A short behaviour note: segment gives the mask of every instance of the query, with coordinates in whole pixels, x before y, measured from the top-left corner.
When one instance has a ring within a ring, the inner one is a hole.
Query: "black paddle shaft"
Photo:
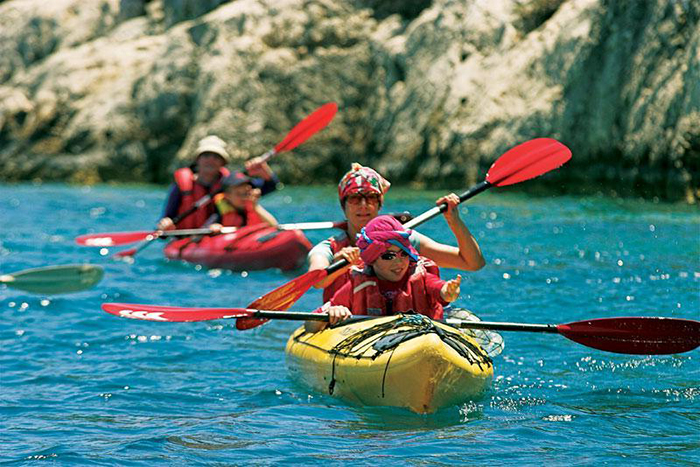
[[[427,221],[444,212],[448,209],[448,205],[444,203],[433,208],[418,216],[403,225],[407,229],[411,229]],[[483,181],[459,195],[459,201],[461,203],[471,198],[484,191],[492,186],[488,181]]]
[[[172,219],[173,224],[177,224],[190,215],[196,211],[201,207],[206,204],[216,195],[222,192],[224,189],[219,189],[214,192],[204,196],[198,200],[187,210],[181,213]]]
[[[471,321],[448,318],[444,322],[455,327],[474,329],[481,329],[499,331],[511,331],[532,332],[553,333],[558,334],[559,332],[557,325],[549,324],[534,324],[518,323],[498,322],[476,321]]]
[[[519,323],[497,322],[475,321],[448,318],[441,322],[458,328],[481,329],[501,331],[521,331],[528,332],[559,333],[556,325],[548,324],[531,324]],[[328,321],[330,317],[325,313],[291,312],[264,310],[249,310],[253,312],[250,318],[267,319],[278,319],[300,321]],[[374,316],[360,315],[354,315],[350,319],[357,321],[378,318]]]

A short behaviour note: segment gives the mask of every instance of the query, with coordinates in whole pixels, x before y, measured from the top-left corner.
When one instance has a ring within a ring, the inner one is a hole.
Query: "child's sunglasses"
[[[401,250],[397,252],[392,251],[383,253],[383,254],[379,256],[379,258],[386,261],[390,261],[394,259],[398,256],[400,255],[401,258],[405,258],[409,257],[409,255],[406,251],[402,250]]]

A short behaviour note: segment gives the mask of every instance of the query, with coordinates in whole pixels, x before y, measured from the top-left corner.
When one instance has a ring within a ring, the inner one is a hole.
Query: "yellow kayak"
[[[295,331],[289,339],[286,348],[287,362],[293,377],[314,389],[360,405],[402,407],[418,413],[431,413],[441,408],[459,404],[474,398],[485,390],[493,377],[492,360],[476,341],[457,329],[420,315],[411,314],[382,317],[351,322],[315,333],[306,333],[303,326]]]

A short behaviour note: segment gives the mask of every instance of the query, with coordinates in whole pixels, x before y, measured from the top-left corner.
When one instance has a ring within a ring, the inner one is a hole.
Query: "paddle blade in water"
[[[554,139],[546,138],[537,138],[521,144],[509,150],[496,160],[487,173],[486,181],[495,186],[504,186],[513,184],[539,176],[561,166],[571,158],[571,151],[565,145]]]
[[[308,272],[268,293],[251,303],[248,307],[250,309],[260,309],[281,311],[286,310],[293,304],[316,283],[326,277],[328,273],[326,269],[320,269]],[[237,329],[242,330],[251,329],[267,322],[267,319],[240,318],[236,322]]]
[[[206,308],[161,306],[137,304],[119,303],[104,303],[101,308],[108,313],[121,317],[142,320],[164,322],[190,322],[234,318],[246,316],[250,316],[253,312],[240,308]]]
[[[557,327],[558,332],[567,338],[583,345],[605,351],[628,354],[654,355],[659,354],[672,354],[690,351],[700,346],[700,321],[671,318],[649,317],[622,317],[620,318],[604,318],[559,325]]]
[[[152,230],[147,232],[127,232],[105,233],[89,234],[78,236],[75,240],[77,244],[85,246],[102,247],[118,246],[136,242],[146,239],[148,236],[153,234]]]
[[[276,152],[292,150],[300,144],[304,142],[314,134],[326,126],[332,120],[338,109],[337,103],[326,103],[296,125],[278,145],[274,148]]]
[[[149,235],[135,247],[129,249],[123,250],[112,255],[112,259],[124,259],[128,261],[134,256],[152,244],[153,244],[155,239],[159,238],[159,233],[156,232]]]
[[[104,272],[101,267],[88,264],[72,265],[55,266],[31,269],[16,273],[0,276],[0,282],[10,287],[38,294],[56,294],[76,292],[86,290],[92,287],[102,279]]]
[[[139,248],[132,248],[118,252],[113,255],[112,256],[113,259],[126,258],[132,257],[137,253],[138,249]]]

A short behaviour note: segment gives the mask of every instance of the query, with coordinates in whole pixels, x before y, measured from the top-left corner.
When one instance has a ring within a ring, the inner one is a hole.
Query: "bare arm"
[[[252,177],[257,177],[268,181],[272,179],[272,175],[273,173],[267,162],[262,161],[262,157],[257,157],[250,160],[245,163],[245,169],[248,174]]]
[[[305,321],[304,325],[305,327],[305,331],[313,333],[324,329],[330,325],[336,324],[338,322],[349,318],[353,315],[348,308],[344,306],[327,306],[331,303],[329,302],[323,307],[329,316],[329,322],[317,321]]]
[[[274,216],[265,209],[260,205],[256,203],[255,209],[256,213],[260,216],[260,218],[268,224],[273,227],[278,225],[278,223]]]
[[[354,247],[347,247],[344,248],[334,255],[333,260],[334,262],[342,258],[348,260],[348,266],[342,268],[327,276],[321,281],[314,285],[315,288],[325,288],[331,284],[336,279],[343,274],[346,273],[349,268],[359,260],[359,249]],[[311,255],[309,259],[309,271],[327,268],[331,264],[326,256],[318,254],[319,255]]]
[[[326,328],[328,325],[332,325],[351,317],[352,315],[348,307],[352,300],[352,283],[346,283],[336,292],[332,298],[315,312],[327,313],[329,318],[328,322],[310,321],[305,321],[305,330],[308,332],[316,332]]]
[[[157,224],[157,229],[160,230],[171,230],[175,229],[175,225],[170,217],[163,217],[165,218],[160,219]]]
[[[443,214],[458,243],[458,247],[439,243],[424,235],[416,233],[420,241],[420,254],[432,260],[440,267],[444,267],[472,271],[478,270],[485,266],[485,262],[478,243],[464,223],[459,215],[458,209],[459,199],[454,193],[437,200],[437,204],[448,203],[448,210]]]

